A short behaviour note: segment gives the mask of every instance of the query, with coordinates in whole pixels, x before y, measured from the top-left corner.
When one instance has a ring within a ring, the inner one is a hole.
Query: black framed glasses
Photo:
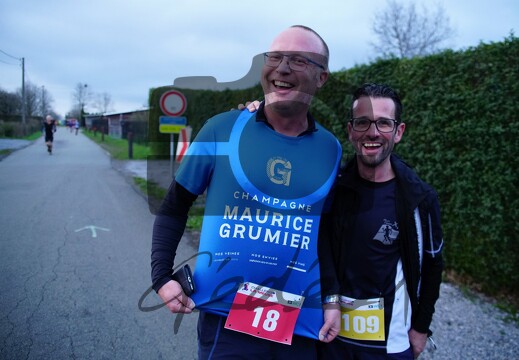
[[[290,68],[295,71],[304,71],[310,63],[311,64],[325,70],[324,66],[314,61],[307,57],[300,54],[284,54],[277,52],[265,52],[264,55],[265,64],[270,67],[278,67],[285,57],[289,58],[288,59],[288,64]]]
[[[382,133],[388,133],[394,131],[397,126],[399,122],[393,119],[381,118],[374,121],[364,117],[360,118],[354,118],[350,120],[353,130],[359,132],[364,132],[368,130],[371,126],[371,124],[375,124],[377,130]]]

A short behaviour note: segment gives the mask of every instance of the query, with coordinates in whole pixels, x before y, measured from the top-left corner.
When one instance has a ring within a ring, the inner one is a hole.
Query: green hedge
[[[407,60],[386,60],[334,74],[341,89],[350,90],[363,82],[381,82],[389,84],[398,90],[403,100],[406,132],[396,151],[412,165],[423,178],[437,189],[440,197],[444,230],[446,263],[448,268],[481,284],[486,292],[493,293],[503,290],[519,294],[519,178],[518,174],[519,158],[512,153],[519,145],[519,39],[512,35],[501,43],[483,44],[460,52],[448,51],[432,56]],[[341,110],[343,123],[348,111],[339,98],[334,105]],[[343,91],[331,88],[329,96]],[[332,123],[327,127],[338,128],[340,124]],[[344,96],[346,100],[348,106],[352,97]],[[352,153],[350,146],[345,146],[346,152]]]
[[[30,117],[26,119],[26,125],[23,124],[20,116],[4,116],[6,115],[0,117],[0,138],[23,138],[28,135],[36,133],[42,130],[42,120],[38,118],[34,118]]]
[[[366,82],[388,83],[400,93],[404,106],[403,120],[407,123],[404,138],[395,151],[416,169],[420,176],[436,188],[440,196],[445,243],[446,267],[481,284],[485,291],[492,294],[505,289],[517,295],[519,291],[519,183],[518,179],[519,157],[512,153],[519,148],[519,39],[512,34],[501,42],[481,45],[461,51],[447,51],[423,58],[382,60],[331,74],[330,79],[312,103],[312,112],[321,123],[334,132],[343,144],[345,157],[352,156],[353,150],[347,142],[346,127],[353,89]],[[260,86],[248,90],[219,92],[185,90],[188,100],[187,118],[195,133],[205,120],[215,114],[229,109],[246,100],[261,98]],[[150,139],[158,143],[154,153],[168,153],[169,136],[158,134],[158,97],[170,87],[151,90],[150,98]]]

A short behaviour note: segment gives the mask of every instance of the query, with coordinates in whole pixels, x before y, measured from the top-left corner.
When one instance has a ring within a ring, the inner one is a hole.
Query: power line
[[[4,54],[5,55],[17,60],[21,60],[21,58],[18,58],[12,55],[11,55],[4,51],[0,49],[0,52]]]
[[[14,66],[18,66],[21,64],[14,64],[9,62],[3,61],[5,60],[0,60],[0,62],[5,64]]]

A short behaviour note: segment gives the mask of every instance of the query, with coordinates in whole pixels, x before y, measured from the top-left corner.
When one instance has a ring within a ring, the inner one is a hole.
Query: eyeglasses
[[[265,52],[264,55],[265,64],[270,67],[275,67],[279,66],[285,56],[288,58],[288,64],[290,68],[295,71],[304,71],[309,64],[315,65],[323,70],[325,70],[324,66],[314,61],[309,58],[299,54],[294,54],[288,55],[275,52]]]
[[[399,122],[393,119],[380,118],[375,121],[373,121],[367,118],[353,118],[350,122],[354,131],[363,132],[368,131],[372,123],[374,123],[378,131],[382,133],[387,133],[391,132],[395,129]]]

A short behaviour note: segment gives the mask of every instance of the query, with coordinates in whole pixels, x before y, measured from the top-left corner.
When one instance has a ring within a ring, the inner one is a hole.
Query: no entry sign
[[[172,116],[172,117],[181,116],[185,111],[187,106],[187,102],[186,98],[182,93],[177,90],[170,90],[161,95],[160,101],[160,107],[162,111],[165,115]]]

